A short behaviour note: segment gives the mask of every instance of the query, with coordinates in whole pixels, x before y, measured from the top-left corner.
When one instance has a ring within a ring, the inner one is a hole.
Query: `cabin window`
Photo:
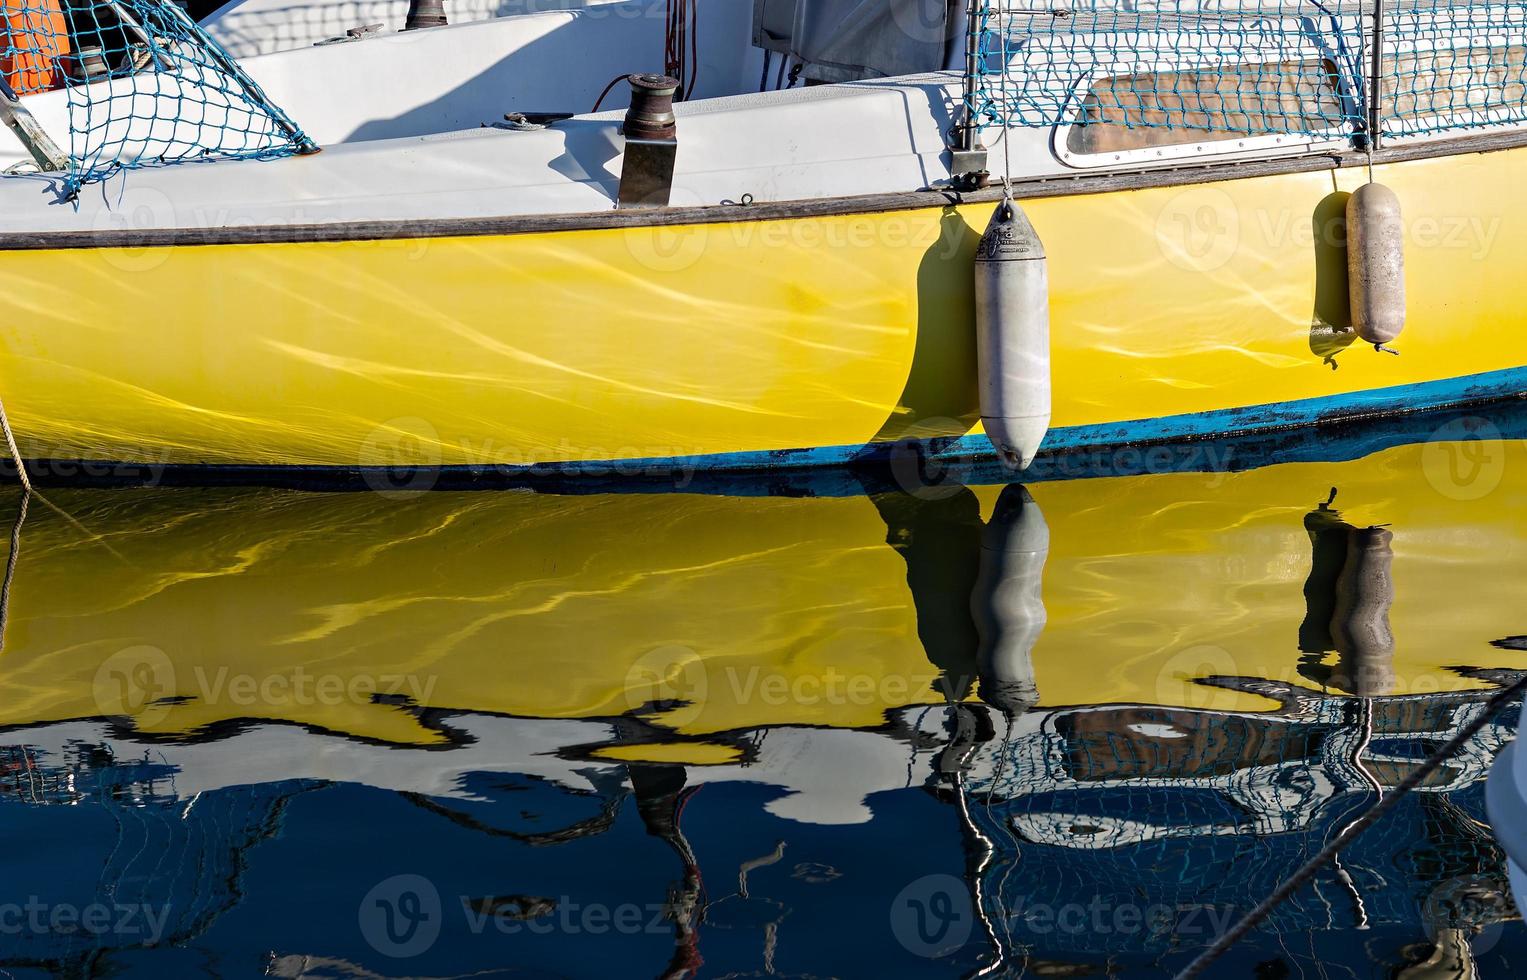
[[[1399,123],[1389,128],[1402,133],[1431,127],[1416,124],[1433,120],[1467,124],[1514,121],[1520,118],[1523,104],[1527,102],[1527,46],[1493,46],[1475,45],[1416,51],[1388,56],[1382,83],[1382,106],[1386,124]]]
[[[1209,69],[1108,76],[1097,79],[1082,102],[1065,138],[1068,153],[1083,155],[1108,154],[1287,134],[1297,136],[1343,127],[1345,120],[1335,66],[1323,59],[1249,64],[1217,65]]]

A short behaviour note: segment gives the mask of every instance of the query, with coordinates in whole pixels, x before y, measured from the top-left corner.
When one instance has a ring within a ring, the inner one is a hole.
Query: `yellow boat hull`
[[[777,220],[418,239],[14,250],[0,264],[0,391],[25,457],[175,465],[322,466],[500,466],[596,460],[686,460],[700,466],[767,460],[770,452],[885,443],[909,436],[962,436],[978,432],[970,258],[990,204]],[[1024,204],[1050,255],[1055,446],[1281,423],[1329,409],[1363,410],[1358,394],[1409,386],[1382,403],[1391,409],[1515,391],[1527,355],[1522,292],[1511,276],[1527,257],[1527,230],[1514,189],[1527,148],[1388,164],[1376,175],[1400,194],[1408,225],[1409,324],[1394,358],[1359,344],[1343,349],[1344,264],[1322,231],[1339,197],[1364,177],[1352,169],[1037,199]],[[1285,405],[1270,415],[1211,417],[1204,414]],[[1108,426],[1137,420],[1165,420],[1125,431]]]

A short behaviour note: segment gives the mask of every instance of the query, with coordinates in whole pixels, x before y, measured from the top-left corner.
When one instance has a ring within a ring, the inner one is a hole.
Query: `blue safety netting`
[[[980,127],[1069,127],[1073,152],[1132,150],[1230,137],[1349,137],[1367,131],[1375,100],[1381,135],[1410,135],[1527,121],[1527,3],[1471,0],[1438,3],[1392,0],[1377,8],[1374,3],[1307,0],[1100,0],[1089,3],[1058,3],[1035,0],[978,0],[978,51],[975,82],[966,110]],[[1376,101],[1374,95],[1372,54],[1376,45],[1380,55]]]
[[[1383,16],[1380,111],[1384,133],[1400,135],[1429,133],[1527,121],[1527,3],[1445,2],[1387,8]]]
[[[209,159],[278,157],[316,149],[309,139],[226,52],[171,0],[0,0],[0,75],[65,159],[67,192],[126,168]]]

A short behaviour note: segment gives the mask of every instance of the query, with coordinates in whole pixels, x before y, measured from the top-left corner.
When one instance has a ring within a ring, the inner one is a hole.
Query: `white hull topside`
[[[0,180],[0,231],[96,230],[123,226],[117,215],[137,215],[128,227],[206,227],[608,211],[614,200],[624,150],[619,128],[629,98],[625,84],[613,86],[599,113],[589,113],[601,91],[616,75],[661,69],[664,23],[646,0],[627,0],[575,10],[528,14],[287,51],[245,59],[242,67],[324,150],[312,156],[152,167],[130,171],[82,190],[78,208],[57,202],[56,181],[42,177]],[[751,4],[746,0],[715,0],[700,21],[695,98],[678,106],[679,146],[672,205],[712,204],[727,200],[788,200],[922,189],[949,176],[943,146],[960,90],[956,74],[758,93],[763,52],[751,46]],[[68,93],[57,91],[27,97],[26,104],[44,128],[68,145]],[[581,113],[551,128],[526,132],[483,127],[514,111]],[[0,130],[0,169],[27,161],[27,153],[9,131]]]
[[[0,180],[0,233],[165,228],[200,228],[607,212],[615,200],[625,147],[619,129],[628,95],[625,84],[614,84],[599,113],[588,112],[612,77],[661,68],[665,23],[650,0],[620,0],[280,51],[242,60],[245,70],[323,150],[317,154],[273,160],[235,160],[136,169],[84,188],[77,203],[60,201],[58,179],[40,175]],[[709,0],[698,23],[696,86],[691,101],[677,103],[678,146],[671,205],[798,201],[918,191],[949,186],[952,162],[947,148],[963,99],[957,70],[831,85],[759,91],[764,52],[753,45],[751,0]],[[1068,127],[985,129],[990,171],[1020,179],[1079,173],[1091,165],[1060,151]],[[1347,146],[1344,135],[1264,142],[1244,151],[1232,140],[1153,153],[1148,160],[1103,161],[1114,169],[1323,152]],[[68,135],[68,92],[54,91],[27,97],[26,105],[49,133]],[[507,112],[574,113],[575,117],[532,132],[492,128]],[[26,152],[8,131],[0,131],[0,167],[25,166]],[[76,90],[77,100],[103,85],[175,85],[173,76],[138,75]]]

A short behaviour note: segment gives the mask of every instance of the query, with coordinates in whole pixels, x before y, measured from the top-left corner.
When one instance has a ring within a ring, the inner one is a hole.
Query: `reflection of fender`
[[[1049,529],[1035,501],[1021,485],[1013,484],[1003,489],[983,536],[978,578],[972,592],[971,609],[980,639],[978,655],[982,700],[1013,716],[1028,710],[1039,702],[1031,653],[1046,623],[1047,615],[1042,596],[1042,576],[1049,548]]]
[[[1312,544],[1311,571],[1305,585],[1306,615],[1299,631],[1299,648],[1305,655],[1301,660],[1300,673],[1324,686],[1362,697],[1386,695],[1394,685],[1393,656],[1395,643],[1388,617],[1394,596],[1392,576],[1392,533],[1382,526],[1359,528],[1347,523],[1331,505],[1338,491],[1333,487],[1326,501],[1305,516],[1304,525]],[[1321,663],[1332,648],[1340,654],[1334,668]]]
[[[0,0],[0,23],[4,25],[0,40],[0,73],[18,96],[54,89],[62,84],[63,60],[71,51],[67,22],[61,0]]]

